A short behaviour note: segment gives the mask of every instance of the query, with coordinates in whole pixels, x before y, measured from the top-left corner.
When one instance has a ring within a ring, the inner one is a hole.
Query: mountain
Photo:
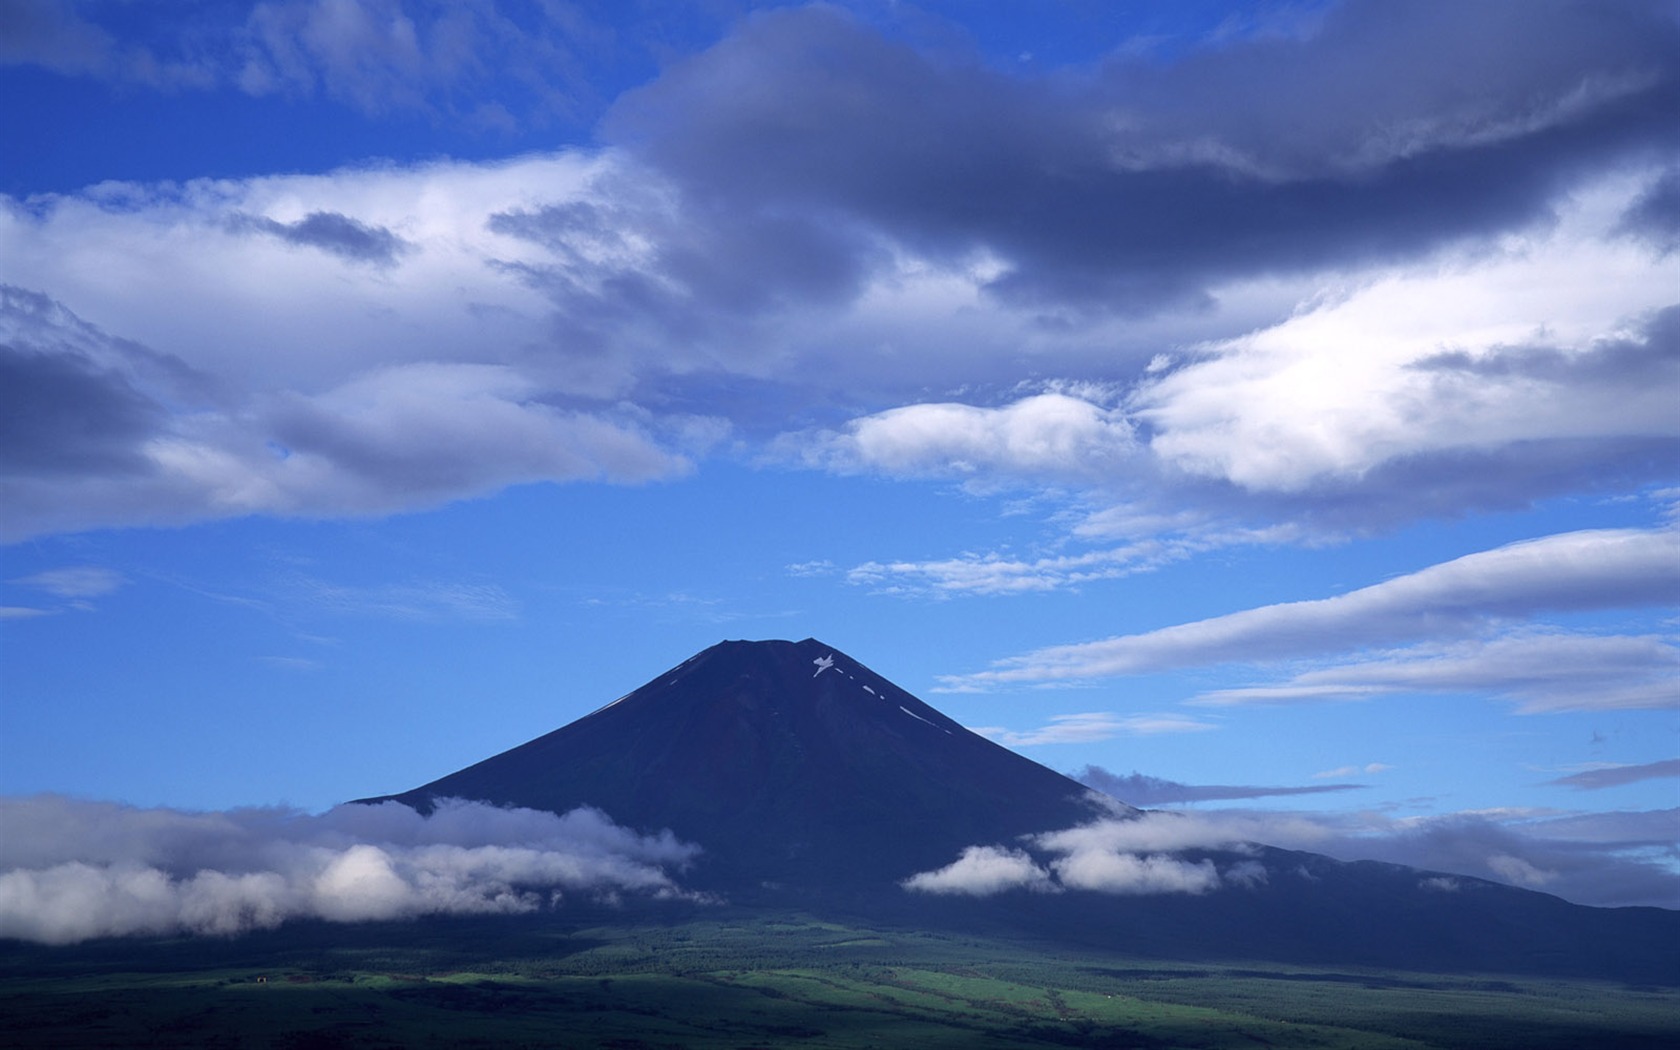
[[[1025,834],[1075,825],[1126,807],[971,732],[838,650],[808,638],[803,641],[727,641],[711,647],[611,704],[553,732],[443,778],[390,798],[427,811],[435,798],[456,797],[561,812],[582,805],[596,806],[622,825],[648,830],[667,828],[706,851],[684,881],[738,899],[784,888],[804,894],[878,890],[918,872],[947,865],[969,844],[1011,842]]]
[[[1094,857],[1133,881],[1124,883],[1049,881],[1056,859],[1034,835],[1104,821],[1128,821],[1142,813],[984,739],[832,647],[806,641],[727,641],[705,650],[623,697],[551,733],[409,791],[358,802],[398,801],[427,813],[439,798],[457,798],[561,812],[586,804],[639,831],[667,829],[704,850],[681,881],[739,904],[823,908],[954,928],[1003,928],[1157,957],[1245,958],[1435,970],[1509,971],[1680,984],[1680,912],[1651,908],[1597,909],[1483,880],[1255,845]],[[915,892],[902,885],[912,875],[944,868],[974,846],[991,846],[1002,864],[1046,873],[1038,885],[985,896]],[[1192,893],[1147,883],[1189,875],[1200,880]]]

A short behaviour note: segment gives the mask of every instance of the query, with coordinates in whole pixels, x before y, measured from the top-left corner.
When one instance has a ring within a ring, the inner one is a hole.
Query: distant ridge
[[[588,804],[639,832],[666,829],[704,849],[681,883],[738,904],[823,908],[950,928],[1004,928],[1153,957],[1276,960],[1438,971],[1540,973],[1680,986],[1680,912],[1654,908],[1593,908],[1484,880],[1262,846],[1172,851],[1173,863],[1217,867],[1218,887],[1205,892],[1009,891],[982,898],[911,892],[902,883],[912,875],[950,866],[969,846],[994,846],[1047,863],[1034,835],[1142,813],[978,736],[830,645],[809,638],[802,641],[727,641],[706,649],[633,691],[560,729],[415,789],[357,802],[397,801],[428,813],[438,799],[452,797],[560,812]]]

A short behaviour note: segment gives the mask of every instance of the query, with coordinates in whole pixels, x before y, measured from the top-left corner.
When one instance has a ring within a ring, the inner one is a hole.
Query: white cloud
[[[908,889],[923,892],[987,896],[1023,888],[1042,892],[1069,889],[1123,895],[1202,894],[1224,885],[1251,886],[1265,879],[1252,861],[1239,861],[1223,876],[1211,860],[1186,861],[1170,855],[1173,851],[1209,847],[1247,849],[1251,832],[1266,827],[1262,822],[1230,818],[1216,823],[1198,815],[1144,813],[1029,837],[1027,844],[1047,857],[1042,863],[1027,851],[986,846],[970,847],[949,867],[916,874],[902,884]]]
[[[1514,232],[1502,247],[1452,254],[1399,271],[1230,279],[1208,311],[1166,310],[1145,320],[1089,315],[1058,329],[993,295],[969,264],[925,259],[883,230],[849,236],[815,222],[798,230],[822,242],[835,271],[788,278],[786,229],[725,230],[631,152],[609,149],[526,156],[497,163],[435,163],[168,185],[105,183],[78,193],[0,201],[0,282],[42,289],[89,324],[9,310],[0,334],[64,366],[133,411],[122,472],[11,482],[12,534],[242,514],[376,514],[484,494],[521,481],[667,478],[722,437],[733,414],[774,430],[815,405],[899,405],[782,439],[783,456],[833,470],[1075,485],[1128,510],[1081,526],[1082,538],[1122,531],[1141,542],[1099,551],[1027,557],[992,554],[867,564],[852,577],[869,586],[950,593],[1043,590],[1125,575],[1200,550],[1178,514],[1204,523],[1229,511],[1230,485],[1266,494],[1314,493],[1258,508],[1271,518],[1334,516],[1340,506],[1313,487],[1330,483],[1347,506],[1373,504],[1384,474],[1436,453],[1495,456],[1542,441],[1676,440],[1657,316],[1680,263],[1608,232],[1649,179],[1619,175],[1581,193],[1551,232]],[[1008,389],[1026,353],[1039,371],[1107,380],[1044,383],[1007,404],[901,403],[924,389]],[[1479,496],[1458,460],[1453,473],[1406,481],[1406,515],[1456,509]],[[719,400],[716,383],[687,398],[683,383],[724,373],[772,384],[790,411]],[[703,418],[663,418],[634,403],[699,403]],[[1581,453],[1582,478],[1621,453]],[[684,262],[711,253],[721,261],[700,271]],[[1185,541],[1147,544],[1165,526]],[[1111,380],[1135,366],[1131,394]]]
[[[957,865],[910,879],[909,888],[986,895],[1025,886],[1047,888],[1032,872],[1046,874],[1053,888],[1122,893],[1202,893],[1224,887],[1247,888],[1268,880],[1270,874],[1260,856],[1219,867],[1205,860],[1187,862],[1174,855],[1187,850],[1215,850],[1246,854],[1257,844],[1318,852],[1343,861],[1375,860],[1540,889],[1586,905],[1680,907],[1680,875],[1674,871],[1675,843],[1680,841],[1680,810],[1566,814],[1508,811],[1467,812],[1397,818],[1375,812],[1283,812],[1231,809],[1190,812],[1145,812],[1128,819],[1111,819],[1028,837],[1025,850],[988,849],[976,855],[973,880],[946,877]],[[1015,875],[988,880],[980,877],[992,864]]]
[[[5,477],[6,538],[111,524],[180,522],[253,513],[312,516],[379,514],[489,493],[523,481],[639,481],[677,476],[728,432],[727,423],[679,412],[655,416],[623,400],[640,369],[690,367],[666,345],[657,358],[636,357],[647,348],[588,346],[530,274],[565,263],[554,247],[494,229],[493,215],[534,202],[586,201],[617,160],[571,153],[476,165],[451,162],[167,186],[107,183],[76,194],[0,201],[0,327],[11,382],[36,382],[42,419],[11,437],[30,469]]]
[[[1136,736],[1205,731],[1219,728],[1215,723],[1177,714],[1149,714],[1122,717],[1110,712],[1089,712],[1050,717],[1049,725],[1023,732],[994,726],[968,727],[973,732],[1010,747],[1035,746],[1049,744],[1094,742],[1120,736]]]
[[[347,922],[399,919],[428,914],[480,914],[530,912],[567,894],[606,895],[625,891],[666,896],[683,892],[672,879],[699,851],[665,833],[644,836],[618,826],[597,810],[582,808],[563,815],[447,800],[428,818],[396,803],[340,806],[316,817],[278,808],[196,813],[38,796],[0,801],[0,936],[60,944],[96,937],[180,933],[232,935],[304,917]]]
[[[1054,870],[1061,884],[1071,889],[1081,889],[1121,895],[1145,895],[1175,893],[1200,894],[1216,889],[1221,884],[1220,875],[1211,861],[1189,862],[1161,856],[1144,856],[1104,851],[1079,851],[1054,861]]]
[[[993,670],[946,679],[953,687],[1060,680],[1138,673],[1221,662],[1274,660],[1422,638],[1463,635],[1499,617],[1524,616],[1544,612],[1661,605],[1680,601],[1680,531],[1624,529],[1563,533],[1476,553],[1331,598],[1270,605],[1139,634],[1120,636],[1097,642],[1050,647],[999,662]]]
[[[965,849],[959,859],[944,868],[917,874],[904,881],[905,888],[921,892],[975,896],[986,896],[1021,888],[1042,892],[1055,890],[1055,886],[1049,874],[1022,851],[988,846],[976,846]]]
[[[1243,811],[1197,812],[1172,812],[1150,811],[1131,819],[1107,820],[1034,836],[1036,845],[1064,855],[1111,853],[1166,853],[1199,848],[1240,849],[1253,842],[1304,845],[1328,839],[1328,834],[1308,817],[1248,813]]]
[[[1633,374],[1552,375],[1516,368],[1473,368],[1513,361],[1513,351],[1537,345],[1557,350],[1558,364],[1582,366],[1612,355],[1650,312],[1673,305],[1680,279],[1680,253],[1655,258],[1648,248],[1613,234],[1623,212],[1655,175],[1606,177],[1561,205],[1555,225],[1507,237],[1505,242],[1449,252],[1423,264],[1356,275],[1280,324],[1201,349],[1203,358],[1144,384],[1128,407],[1152,431],[1148,449],[1163,464],[1190,474],[1224,480],[1250,490],[1298,492],[1324,481],[1353,481],[1388,463],[1450,450],[1479,452],[1537,440],[1680,436],[1680,419],[1672,410],[1673,382],[1652,383]],[[1438,368],[1445,353],[1473,372]]]
[[[1680,442],[1680,420],[1673,411],[1680,253],[1659,254],[1619,231],[1626,209],[1662,175],[1654,170],[1606,175],[1558,203],[1555,222],[1507,231],[1498,241],[1462,241],[1423,260],[1309,274],[1270,294],[1295,295],[1294,307],[1241,334],[1197,341],[1185,317],[1168,312],[1156,344],[1174,352],[1133,356],[1130,393],[1071,385],[992,406],[932,400],[859,416],[841,428],[787,437],[808,462],[839,471],[1079,486],[1094,498],[1119,502],[1135,536],[1176,517],[1253,519],[1321,536],[1346,527],[1455,513],[1469,507],[1525,505],[1545,496],[1599,485],[1666,480]],[[1028,558],[993,583],[975,556],[900,563],[905,585],[960,588],[971,570],[988,593],[1056,586],[1057,569],[1038,572]],[[1095,322],[1033,354],[1033,360],[1088,376],[1082,348]],[[1212,290],[1215,302],[1245,294],[1236,283]]]
[[[980,473],[1096,479],[1109,474],[1137,450],[1133,429],[1120,412],[1067,393],[1046,392],[992,409],[952,403],[910,405],[851,421],[843,433],[825,436],[807,456],[839,470],[874,470],[896,475],[971,475]]]
[[[1509,884],[1535,889],[1539,889],[1557,881],[1559,874],[1554,871],[1542,869],[1521,858],[1505,854],[1492,854],[1486,861],[1488,868]]]
[[[100,328],[139,342],[243,387],[316,392],[378,367],[437,361],[467,363],[505,360],[508,351],[538,336],[546,299],[492,262],[536,264],[548,256],[537,247],[486,228],[494,211],[538,194],[563,200],[584,193],[601,164],[574,153],[477,165],[445,162],[409,168],[387,167],[229,181],[199,180],[173,187],[108,182],[74,195],[50,195],[0,207],[1,280],[46,291]],[[390,273],[286,240],[256,235],[242,221],[254,216],[289,224],[323,212],[399,235],[415,247]]]

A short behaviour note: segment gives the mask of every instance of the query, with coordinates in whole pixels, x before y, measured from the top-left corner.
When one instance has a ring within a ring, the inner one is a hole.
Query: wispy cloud
[[[517,620],[520,610],[520,602],[497,584],[453,581],[423,581],[365,586],[341,584],[306,576],[295,576],[286,581],[282,588],[288,600],[330,614],[424,621],[453,620],[486,622]]]
[[[968,727],[971,731],[1010,747],[1035,746],[1053,744],[1094,742],[1121,736],[1137,736],[1206,731],[1219,728],[1216,723],[1176,714],[1142,714],[1122,717],[1111,712],[1088,712],[1050,717],[1049,724],[1033,730],[1018,731],[992,726]]]
[[[1351,765],[1346,765],[1312,774],[1312,779],[1335,779],[1361,775],[1376,775],[1394,768],[1384,763],[1372,762],[1361,766]]]
[[[189,25],[154,25],[143,40],[124,37],[98,8],[25,0],[0,50],[0,63],[28,62],[58,72],[165,91],[232,89],[251,96],[322,97],[372,117],[398,112],[420,113],[483,130],[510,131],[523,122],[541,125],[571,113],[592,94],[581,67],[605,29],[583,11],[559,13],[540,8],[514,20],[503,3],[452,5],[285,0],[202,11]],[[619,46],[637,40],[637,34],[619,32]]]
[[[1563,533],[1473,554],[1331,598],[1270,605],[1172,627],[1095,642],[1050,647],[998,662],[992,670],[943,679],[952,686],[1055,681],[1147,672],[1218,663],[1265,661],[1316,655],[1416,639],[1459,636],[1482,629],[1499,618],[1548,612],[1648,606],[1680,602],[1680,531],[1625,529]]]
[[[1526,713],[1580,710],[1654,709],[1680,706],[1680,648],[1664,637],[1573,634],[1554,630],[1521,629],[1497,637],[1447,644],[1422,645],[1378,653],[1367,658],[1315,668],[1278,683],[1208,691],[1189,703],[1210,706],[1362,699],[1401,692],[1480,692],[1508,700]]]
[[[76,566],[46,571],[11,580],[15,584],[35,588],[59,598],[80,599],[105,596],[118,590],[128,582],[122,574],[110,569],[96,566]]]
[[[320,661],[303,657],[270,655],[257,658],[261,663],[278,670],[307,673],[322,670],[324,666]]]
[[[305,918],[342,922],[403,919],[426,914],[502,914],[534,911],[574,894],[593,899],[626,892],[669,897],[683,893],[672,879],[699,851],[666,833],[643,835],[620,827],[596,809],[578,809],[564,815],[447,800],[428,818],[398,803],[341,806],[317,816],[277,808],[198,813],[38,796],[0,801],[0,936],[62,945],[96,937],[185,933],[231,935]]]
[[[1127,543],[1093,549],[1022,556],[998,551],[964,552],[953,557],[922,560],[868,561],[845,572],[846,582],[880,593],[937,597],[968,595],[1006,595],[1077,589],[1086,584],[1129,577],[1224,548],[1250,546],[1272,546],[1303,541],[1303,531],[1291,525],[1244,527],[1221,522],[1198,513],[1154,514],[1106,502],[1093,511],[1089,499],[1077,499],[1073,507],[1055,513],[1056,525],[1068,527],[1052,548],[1079,547],[1096,540],[1132,537]],[[832,564],[822,562],[823,571],[834,572]],[[1047,496],[1041,502],[1067,503]]]
[[[952,558],[923,561],[864,562],[845,573],[847,582],[881,593],[924,594],[935,596],[1008,594],[1066,589],[1101,580],[1111,580],[1153,570],[1191,555],[1197,550],[1191,544],[1148,541],[1119,547],[1073,554],[1023,559],[995,553],[979,554],[965,553]]]
[[[1680,759],[1668,759],[1650,763],[1631,765],[1610,765],[1590,769],[1551,780],[1550,784],[1566,786],[1582,790],[1599,790],[1617,787],[1652,779],[1671,778],[1680,778]]]

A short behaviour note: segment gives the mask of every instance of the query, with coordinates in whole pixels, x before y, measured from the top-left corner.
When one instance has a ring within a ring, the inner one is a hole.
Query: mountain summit
[[[627,695],[552,733],[413,790],[386,797],[428,811],[436,799],[454,797],[560,812],[582,805],[598,807],[619,823],[645,830],[668,828],[706,851],[684,881],[741,898],[784,887],[803,893],[886,890],[917,872],[945,866],[973,843],[1000,843],[1131,809],[975,734],[832,646],[808,638],[802,641],[726,641],[703,651]]]

